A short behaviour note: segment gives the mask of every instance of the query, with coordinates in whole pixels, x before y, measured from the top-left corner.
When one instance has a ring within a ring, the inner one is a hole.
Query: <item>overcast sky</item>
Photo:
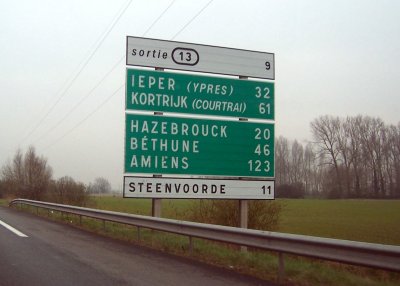
[[[275,87],[276,107],[276,134],[304,142],[312,139],[309,123],[319,115],[354,116],[359,114],[379,117],[389,124],[397,124],[400,120],[400,1],[368,0],[316,1],[259,1],[205,0],[197,1],[177,0],[173,2],[165,0],[63,1],[42,1],[0,0],[0,167],[12,158],[18,148],[25,150],[30,145],[35,146],[38,153],[45,156],[53,168],[55,179],[67,175],[87,184],[99,176],[107,178],[115,188],[121,188],[123,175],[124,149],[124,105],[125,59],[121,60],[125,53],[127,35],[205,44],[275,53],[276,73]]]

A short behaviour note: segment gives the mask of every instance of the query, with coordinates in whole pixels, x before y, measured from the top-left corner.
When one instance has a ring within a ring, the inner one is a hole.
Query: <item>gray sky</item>
[[[172,2],[165,0],[133,1],[67,91],[65,91],[84,63],[93,52],[101,36],[110,29],[118,14],[130,1],[125,0],[103,1],[0,0],[0,166],[13,157],[18,147],[24,149],[33,144],[39,153],[47,157],[56,178],[68,175],[87,184],[99,176],[107,178],[116,189],[122,186],[124,153],[124,87],[110,97],[125,81],[125,59],[93,90],[125,53],[126,35],[141,37]],[[309,124],[316,117],[327,114],[340,116],[367,115],[379,117],[389,124],[397,124],[400,120],[400,1],[365,0],[305,1],[247,1],[215,0],[183,30],[181,30],[210,0],[194,1],[176,0],[170,8],[147,33],[146,37],[169,40],[179,33],[174,40],[275,53],[276,71],[276,134],[305,142],[311,139]],[[77,109],[72,109],[84,99]]]

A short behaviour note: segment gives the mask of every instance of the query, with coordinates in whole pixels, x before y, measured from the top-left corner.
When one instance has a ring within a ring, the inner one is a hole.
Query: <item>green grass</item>
[[[92,199],[94,203],[94,207],[101,209],[134,214],[145,215],[151,215],[152,201],[151,199],[125,199],[120,197],[112,196],[93,196]],[[187,210],[190,208],[192,201],[190,200],[176,200],[162,199],[162,217],[166,218],[179,219],[185,219]]]
[[[377,243],[400,244],[400,201],[350,200],[278,200],[283,206],[279,231],[309,235],[373,242]],[[83,218],[81,226],[78,217],[71,215],[67,216],[54,212],[50,218],[103,235],[168,252],[173,254],[187,257],[255,276],[270,281],[276,278],[278,261],[277,254],[264,251],[252,250],[246,253],[242,253],[237,246],[223,244],[200,239],[194,239],[193,252],[189,252],[189,239],[183,236],[142,229],[140,229],[140,240],[138,240],[138,229],[133,226],[128,226],[107,222],[104,229],[103,223],[95,219]],[[285,255],[285,270],[286,274],[285,283],[292,285],[351,285],[392,286],[400,284],[400,275],[395,273],[381,271],[306,258]],[[145,199],[126,199],[115,197],[93,197],[93,207],[110,210],[145,215],[149,215],[151,211],[151,200]],[[163,217],[184,219],[193,202],[186,200],[162,200],[162,211]],[[48,216],[47,210],[40,210],[39,215]],[[36,213],[36,209],[31,207],[30,212]]]
[[[114,211],[134,214],[147,215],[151,215],[151,200],[147,199],[134,199],[136,200],[128,199],[124,199],[120,197],[110,196],[93,196],[92,199],[94,202],[94,207],[99,209],[110,210]]]
[[[283,232],[333,238],[384,244],[400,245],[400,200],[311,200],[282,200],[283,208],[279,231]]]
[[[7,200],[5,199],[0,199],[0,206],[7,206],[8,204]]]

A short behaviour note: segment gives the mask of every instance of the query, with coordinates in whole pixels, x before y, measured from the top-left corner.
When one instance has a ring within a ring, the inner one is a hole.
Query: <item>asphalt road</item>
[[[26,213],[0,206],[0,286],[38,285],[42,286],[85,285],[94,285],[98,286],[107,285],[143,285],[147,286],[164,285],[216,286],[223,285],[272,285],[259,280],[230,271],[203,264],[187,259],[159,252],[146,248],[95,235],[70,226],[54,222]],[[1,222],[13,227],[28,237],[19,236],[5,227]]]

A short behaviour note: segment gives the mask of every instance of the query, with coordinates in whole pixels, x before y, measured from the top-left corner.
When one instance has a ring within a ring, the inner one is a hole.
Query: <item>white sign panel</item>
[[[171,41],[133,37],[127,36],[126,65],[164,68],[170,69],[201,72],[251,77],[267,79],[275,79],[275,67],[274,54],[270,53],[220,47]]]
[[[124,198],[158,198],[191,199],[247,199],[251,200],[266,199],[274,199],[274,181],[270,180],[237,180],[221,179],[165,178],[125,176],[123,194]]]

